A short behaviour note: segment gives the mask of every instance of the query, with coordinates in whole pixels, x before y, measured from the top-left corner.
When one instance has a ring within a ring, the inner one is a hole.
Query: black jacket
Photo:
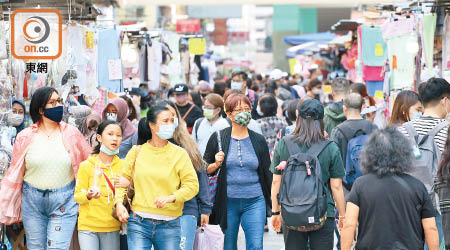
[[[218,180],[218,186],[212,214],[210,220],[211,224],[219,224],[224,231],[227,227],[227,175],[226,160],[231,138],[231,127],[230,127],[220,131],[222,145],[222,149],[225,154],[225,159],[221,166],[221,169]],[[267,217],[271,216],[271,196],[272,174],[269,170],[271,162],[268,147],[264,137],[256,132],[249,130],[248,133],[259,162],[259,165],[257,170],[259,178],[266,204],[266,209]],[[218,146],[217,133],[213,133],[208,142],[204,156],[205,161],[210,164],[215,162],[215,155],[219,150]]]

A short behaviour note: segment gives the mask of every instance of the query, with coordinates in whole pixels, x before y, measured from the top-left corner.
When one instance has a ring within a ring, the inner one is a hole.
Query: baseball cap
[[[319,120],[324,118],[324,106],[318,100],[314,99],[310,99],[305,101],[300,105],[299,110],[299,114],[302,118],[307,119]]]
[[[189,89],[187,85],[182,83],[180,84],[176,84],[173,89],[175,94],[185,94],[189,92]]]
[[[279,69],[275,69],[271,71],[270,75],[270,79],[273,80],[277,81],[278,80],[282,78],[283,76],[283,72]]]

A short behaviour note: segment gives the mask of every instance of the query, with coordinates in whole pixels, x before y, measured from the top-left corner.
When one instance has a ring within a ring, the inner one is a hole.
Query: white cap
[[[273,80],[277,81],[278,80],[282,78],[283,76],[283,72],[279,69],[274,69],[270,74],[270,79]]]
[[[288,73],[287,72],[283,72],[282,75],[282,77],[287,77],[288,75]]]

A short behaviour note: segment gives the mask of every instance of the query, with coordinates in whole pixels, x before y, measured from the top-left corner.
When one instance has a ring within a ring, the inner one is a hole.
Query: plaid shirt
[[[270,152],[272,152],[277,138],[277,133],[283,128],[289,125],[287,123],[284,119],[274,116],[270,116],[272,117],[265,117],[258,120],[256,121],[260,124],[262,132],[262,133],[268,145],[269,151]]]

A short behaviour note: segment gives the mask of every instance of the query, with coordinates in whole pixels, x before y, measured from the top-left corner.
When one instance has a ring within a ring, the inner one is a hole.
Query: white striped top
[[[446,120],[444,119],[429,117],[423,117],[416,119],[412,120],[414,127],[419,135],[425,135],[432,129],[437,125]],[[446,126],[437,133],[434,139],[437,145],[441,152],[441,154],[444,149],[445,143],[447,139],[449,126]],[[405,136],[409,136],[407,131],[405,127],[403,126],[402,126],[398,128],[400,132],[402,132]]]

